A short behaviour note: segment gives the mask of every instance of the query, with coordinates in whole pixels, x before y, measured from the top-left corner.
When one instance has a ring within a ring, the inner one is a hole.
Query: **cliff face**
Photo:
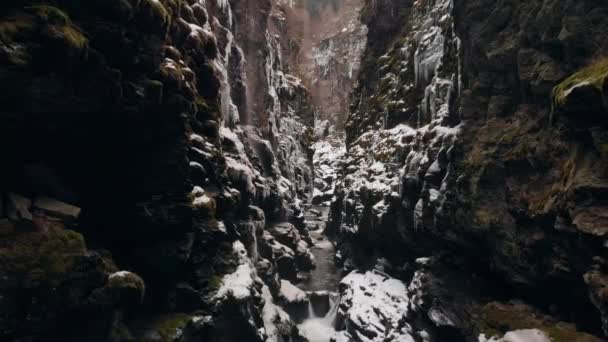
[[[99,1],[87,3],[61,1],[3,1],[0,21],[2,106],[0,117],[2,155],[0,216],[1,230],[0,339],[5,340],[176,341],[289,340],[298,338],[297,330],[286,314],[272,303],[278,288],[278,276],[295,280],[313,264],[306,242],[298,243],[303,228],[301,203],[309,196],[312,182],[312,154],[306,144],[314,116],[307,89],[284,66],[280,38],[268,21],[277,4],[270,1]]]
[[[361,0],[342,0],[321,7],[318,13],[313,11],[309,15],[310,27],[313,32],[309,33],[310,47],[304,51],[300,65],[301,72],[310,85],[313,100],[319,111],[319,119],[329,121],[341,130],[346,120],[346,116],[349,110],[350,94],[357,79],[360,67],[360,60],[366,41],[367,28],[360,20],[360,11],[363,5]]]
[[[315,266],[308,230],[324,224],[324,212],[311,210],[309,202],[332,206],[327,231],[336,240],[340,265],[351,273],[340,282],[339,296],[315,292],[316,309],[334,315],[326,335],[338,341],[506,341],[519,338],[541,341],[602,341],[608,334],[607,198],[608,112],[608,60],[602,54],[608,45],[608,5],[594,0],[364,0],[306,1],[274,0],[95,0],[4,0],[0,10],[0,341],[304,341],[294,321],[308,311],[308,295],[294,286]],[[350,102],[345,127],[346,149],[340,134],[348,98]]]
[[[572,335],[576,329],[598,335],[606,332],[606,298],[601,289],[606,280],[604,224],[606,170],[604,145],[606,105],[602,95],[605,88],[605,60],[600,56],[606,43],[606,6],[591,1],[405,1],[378,0],[366,2],[361,18],[369,29],[366,49],[346,128],[348,149],[340,175],[330,220],[332,233],[338,238],[347,267],[373,264],[385,257],[391,262],[390,273],[412,281],[416,312],[435,327],[455,329],[464,338],[475,341],[479,333],[500,335],[508,331],[535,326],[548,331],[546,319],[576,323],[567,329]],[[565,332],[548,332],[554,340],[576,340]],[[522,300],[535,309],[504,303],[513,299]],[[554,318],[530,319],[537,309]],[[413,262],[417,258],[431,256],[431,262]]]

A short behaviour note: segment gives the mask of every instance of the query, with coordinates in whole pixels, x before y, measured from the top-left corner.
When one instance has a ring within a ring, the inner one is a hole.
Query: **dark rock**
[[[597,271],[592,271],[584,274],[584,279],[589,288],[589,294],[593,303],[599,311],[601,315],[602,327],[605,334],[608,334],[608,277],[605,273]]]
[[[500,117],[504,117],[509,115],[513,107],[513,99],[508,96],[501,95],[499,96],[495,96],[491,97],[488,106],[488,117],[491,118]]]
[[[278,297],[279,302],[286,311],[295,322],[301,322],[308,317],[309,299],[307,294],[286,280],[281,280],[281,285]]]
[[[315,316],[320,317],[324,317],[329,312],[331,305],[330,301],[332,300],[331,298],[332,294],[327,291],[316,291],[308,293],[310,303],[314,312]]]

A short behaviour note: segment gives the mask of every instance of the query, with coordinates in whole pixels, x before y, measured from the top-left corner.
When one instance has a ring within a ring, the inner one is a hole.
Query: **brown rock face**
[[[332,210],[331,227],[343,240],[343,252],[360,261],[361,253],[387,255],[399,265],[417,256],[444,255],[448,264],[457,269],[475,268],[475,273],[487,280],[496,281],[502,297],[522,299],[593,334],[601,334],[601,323],[606,317],[598,285],[599,274],[588,275],[592,268],[605,273],[606,183],[608,175],[604,148],[607,107],[602,97],[606,87],[606,61],[601,57],[608,21],[601,18],[608,8],[593,1],[513,1],[496,3],[489,1],[379,1],[366,1],[362,17],[369,29],[366,51],[346,128],[349,148]],[[491,291],[481,296],[499,296]]]

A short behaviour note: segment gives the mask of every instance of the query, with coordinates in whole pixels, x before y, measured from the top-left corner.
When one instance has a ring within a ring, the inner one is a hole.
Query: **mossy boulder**
[[[606,89],[608,89],[608,58],[602,58],[593,62],[584,68],[567,78],[555,87],[552,92],[552,105],[554,114],[558,113],[573,114],[569,115],[574,122],[582,122],[586,127],[602,124],[606,120],[602,117],[608,110],[608,101],[606,95]]]
[[[10,233],[2,237],[0,244],[0,305],[0,340],[20,340],[25,337],[38,341],[40,337],[52,335],[54,331],[64,329],[73,316],[85,311],[95,315],[96,319],[109,319],[113,309],[117,308],[116,301],[105,311],[87,311],[90,294],[106,285],[108,272],[113,266],[113,262],[107,257],[87,249],[82,235],[74,231],[65,229],[59,223],[51,223],[48,232],[39,231],[29,222],[18,222]],[[79,327],[69,327],[71,331],[83,328]]]
[[[542,331],[547,335],[555,342],[599,342],[603,340],[588,333],[578,331],[575,325],[559,321],[551,317],[543,315],[527,305],[521,304],[507,304],[495,302],[491,302],[483,306],[477,314],[473,323],[480,334],[485,334],[487,338],[496,336],[499,337],[510,331],[524,329],[537,329]]]
[[[107,287],[110,289],[118,292],[121,299],[129,302],[142,303],[145,293],[145,284],[142,278],[134,273],[126,271],[120,271],[110,275],[108,279],[108,283]]]
[[[56,225],[52,226],[47,234],[33,230],[24,232],[19,230],[29,229],[23,222],[14,234],[5,238],[0,248],[0,273],[7,276],[2,287],[11,287],[32,288],[40,286],[58,286],[69,277],[69,273],[80,257],[86,255],[86,248],[83,236],[74,231],[64,229]]]

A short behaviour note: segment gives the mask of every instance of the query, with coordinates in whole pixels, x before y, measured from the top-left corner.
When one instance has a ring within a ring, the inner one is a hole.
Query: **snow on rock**
[[[455,180],[452,163],[453,153],[456,148],[462,127],[455,105],[460,89],[460,44],[453,28],[453,0],[415,1],[412,5],[411,21],[412,31],[398,45],[378,58],[380,84],[372,96],[359,100],[358,107],[350,116],[346,126],[347,131],[348,151],[343,159],[344,165],[339,174],[333,201],[330,230],[348,240],[360,231],[406,235],[408,229],[433,228],[449,194],[447,183]],[[403,100],[414,96],[423,99],[416,105]],[[415,70],[409,70],[413,64]]]
[[[251,267],[245,246],[240,241],[235,241],[233,244],[233,250],[234,254],[240,263],[235,271],[229,274],[225,275],[222,279],[221,285],[214,297],[214,298],[219,300],[227,298],[233,298],[239,300],[244,300],[251,296],[254,291],[255,275],[254,271]]]
[[[343,279],[340,285],[340,299],[338,315],[338,326],[343,328],[351,336],[353,341],[368,342],[393,341],[415,341],[413,337],[415,333],[409,324],[405,320],[408,314],[409,300],[407,286],[401,281],[387,276],[376,271],[369,271],[365,273],[354,271]]]
[[[290,282],[286,280],[281,280],[281,286],[279,296],[281,299],[288,303],[295,303],[304,302],[308,300],[308,295]]]
[[[313,195],[313,203],[328,205],[334,195],[335,183],[338,176],[338,170],[341,165],[342,159],[346,151],[343,138],[333,132],[333,127],[326,121],[317,121],[315,124],[316,128],[315,137],[319,140],[313,144],[312,148],[314,151],[313,161],[315,176]]]
[[[353,143],[343,160],[344,165],[336,187],[340,190],[337,200],[342,200],[344,207],[341,220],[340,231],[355,233],[359,230],[360,222],[365,221],[364,210],[366,206],[372,207],[376,217],[376,221],[380,221],[388,208],[387,204],[391,197],[398,197],[400,185],[400,166],[406,158],[409,152],[416,147],[417,138],[421,138],[421,132],[411,127],[403,124],[387,130],[377,130],[366,132]]]
[[[487,339],[483,333],[479,337],[479,342],[551,342],[551,339],[543,332],[537,329],[520,329],[522,330],[509,331],[501,338],[494,337]]]
[[[290,316],[273,302],[273,298],[267,285],[262,287],[262,297],[265,301],[262,311],[262,317],[264,325],[264,332],[266,336],[265,342],[280,342],[285,341],[283,336],[297,335],[297,329],[291,320]]]

